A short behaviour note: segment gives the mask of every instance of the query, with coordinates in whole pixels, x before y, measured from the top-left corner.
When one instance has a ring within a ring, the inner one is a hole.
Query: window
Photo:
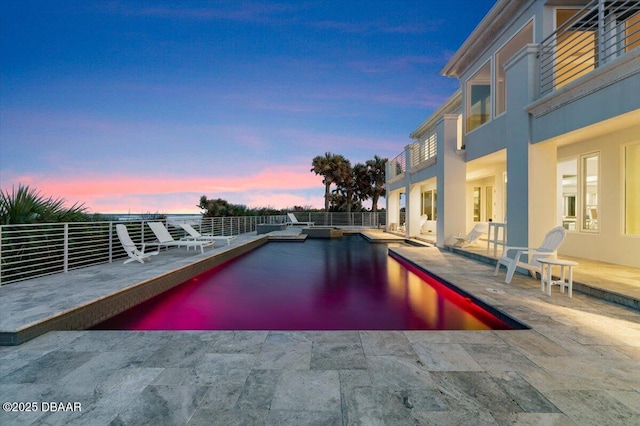
[[[468,132],[491,120],[491,63],[487,62],[466,82],[466,100],[467,112],[466,110],[467,124],[466,131]]]
[[[558,163],[558,176],[561,180],[562,204],[562,224],[565,229],[570,230],[576,230],[576,224],[577,212],[576,208],[577,194],[577,170],[578,166],[577,159],[574,159]]]
[[[630,235],[640,235],[640,146],[640,142],[624,147],[624,165],[625,169],[624,174],[625,220],[624,224],[625,228],[625,234]]]
[[[485,189],[485,216],[487,220],[488,221],[493,219],[493,187],[488,185]]]
[[[435,189],[433,190],[429,190],[421,193],[422,199],[422,215],[426,215],[428,220],[437,220],[437,209],[436,205],[437,199],[437,194]]]
[[[495,54],[495,60],[495,114],[496,116],[506,111],[506,75],[504,65],[515,54],[526,45],[533,42],[533,23],[529,22]]]
[[[598,202],[599,154],[590,154],[581,157],[582,168],[581,172],[581,189],[582,221],[582,230],[595,231],[599,230],[598,223]]]
[[[473,221],[476,222],[480,222],[481,220],[481,187],[474,187],[473,190]]]

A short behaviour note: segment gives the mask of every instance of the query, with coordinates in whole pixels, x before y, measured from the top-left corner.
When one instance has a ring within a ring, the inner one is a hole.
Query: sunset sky
[[[38,189],[42,195],[84,203],[91,213],[200,213],[196,206],[201,195],[255,207],[324,206],[322,178],[310,172],[312,158],[328,151],[344,155],[354,164],[378,156],[392,158],[411,142],[408,135],[459,87],[457,80],[441,77],[440,70],[496,1],[492,0],[337,1],[20,1],[0,0],[0,187],[6,191],[21,183]]]

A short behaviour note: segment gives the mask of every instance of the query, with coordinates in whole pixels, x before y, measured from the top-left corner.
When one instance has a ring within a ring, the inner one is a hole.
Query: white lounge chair
[[[219,241],[226,241],[229,246],[236,237],[234,236],[215,236],[207,234],[201,234],[190,225],[188,224],[179,224],[189,235],[186,239],[190,240],[201,241],[210,241],[214,242],[218,240]]]
[[[291,222],[287,224],[294,225],[299,225],[314,226],[314,222],[299,222],[293,213],[287,213],[288,216]]]
[[[535,277],[535,273],[540,271],[540,264],[537,259],[546,258],[556,258],[558,248],[565,239],[566,233],[564,227],[559,226],[553,228],[546,234],[542,243],[538,248],[516,247],[505,247],[501,257],[498,261],[495,269],[494,276],[497,276],[501,265],[505,265],[507,272],[505,279],[505,283],[510,283],[517,267],[527,269],[531,275]],[[520,260],[522,254],[526,254],[530,257],[528,262],[524,262]],[[507,257],[510,251],[515,251],[515,255],[513,258]]]
[[[144,253],[144,247],[142,251],[138,250],[136,246],[133,242],[128,233],[126,226],[123,224],[116,224],[116,229],[118,237],[125,251],[129,257],[129,259],[125,260],[124,263],[125,264],[135,261],[142,263],[153,255],[159,254],[159,252],[157,251],[149,253]]]
[[[488,222],[478,222],[470,232],[465,236],[459,236],[453,237],[457,240],[455,244],[456,247],[464,248],[473,244],[484,234],[487,232],[488,226]]]
[[[419,230],[421,234],[423,232],[423,228],[424,226],[428,220],[428,216],[426,215],[421,215],[420,219]]]
[[[204,253],[204,245],[209,246],[214,244],[211,242],[188,240],[175,240],[171,235],[162,222],[147,222],[147,223],[157,238],[157,241],[148,243],[144,242],[142,246],[144,251],[146,245],[157,245],[159,248],[163,246],[168,247],[170,246],[187,247],[188,250],[191,247],[197,248],[198,246],[201,250],[201,253]]]

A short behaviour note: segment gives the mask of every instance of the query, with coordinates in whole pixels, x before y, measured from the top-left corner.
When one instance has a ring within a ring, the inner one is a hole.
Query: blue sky
[[[172,213],[198,213],[197,203],[201,195],[256,207],[324,206],[321,178],[310,172],[312,158],[328,151],[344,155],[354,164],[378,156],[392,158],[412,141],[407,136],[459,87],[457,80],[443,77],[438,73],[495,2],[491,0],[353,1],[24,1],[0,0],[0,186],[5,191],[22,182],[40,190],[42,194],[85,204],[91,212]]]

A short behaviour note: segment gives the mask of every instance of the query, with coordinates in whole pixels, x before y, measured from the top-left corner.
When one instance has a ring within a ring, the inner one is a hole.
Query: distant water
[[[116,213],[112,214],[106,214],[102,215],[108,220],[121,221],[134,221],[147,220],[155,216],[152,214],[141,214]],[[177,223],[175,222],[184,223],[198,223],[203,216],[200,214],[157,214],[159,215],[166,216],[167,221],[170,223]]]

